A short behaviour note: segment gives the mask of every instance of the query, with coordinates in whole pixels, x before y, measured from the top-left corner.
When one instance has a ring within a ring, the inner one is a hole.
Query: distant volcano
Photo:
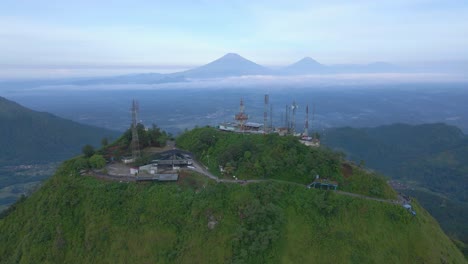
[[[326,71],[328,67],[324,65],[309,57],[305,57],[297,62],[286,67],[280,71],[286,74],[305,74],[318,73],[322,73]]]
[[[200,67],[182,72],[171,74],[172,75],[182,76],[192,78],[202,78],[225,77],[233,76],[252,75],[263,75],[272,74],[272,71],[269,69],[244,58],[237,54],[233,53],[229,53],[214,61]]]

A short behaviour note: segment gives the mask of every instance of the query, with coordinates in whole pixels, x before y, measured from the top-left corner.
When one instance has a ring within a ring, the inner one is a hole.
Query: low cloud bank
[[[258,88],[278,89],[291,88],[322,88],[356,86],[397,84],[420,83],[453,83],[468,82],[468,75],[456,74],[416,73],[376,73],[374,74],[341,74],[319,75],[281,76],[263,75],[220,78],[200,79],[189,79],[189,82],[171,83],[165,83],[148,85],[144,84],[136,84],[108,85],[104,84],[96,85],[48,85],[35,88],[33,90],[146,90],[175,89],[219,89],[234,88],[238,89],[243,88],[247,89]]]

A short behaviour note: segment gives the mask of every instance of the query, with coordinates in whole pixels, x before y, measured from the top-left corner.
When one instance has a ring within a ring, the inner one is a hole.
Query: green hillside
[[[445,230],[458,239],[468,242],[468,213],[468,192],[468,137],[462,133],[460,129],[443,124],[407,125],[401,124],[371,128],[339,128],[327,130],[322,141],[325,145],[344,151],[350,159],[359,162],[363,159],[367,166],[393,178],[403,182],[416,190],[402,190],[419,199],[422,204],[438,219]]]
[[[395,193],[386,183],[384,178],[376,174],[367,172],[357,167],[347,164],[339,154],[324,148],[313,148],[303,145],[294,137],[285,137],[274,134],[267,135],[241,134],[221,132],[213,128],[205,127],[192,130],[179,136],[176,142],[178,147],[191,151],[201,161],[208,166],[212,173],[222,178],[230,178],[234,176],[240,179],[272,179],[303,184],[309,184],[315,179],[316,175],[338,182],[341,190],[382,198],[395,198]],[[224,173],[220,173],[220,166],[224,169]],[[347,176],[342,172],[347,171]]]
[[[34,111],[26,108],[16,103],[0,97],[0,147],[0,165],[12,165],[24,163],[29,164],[57,161],[69,158],[80,153],[82,146],[86,144],[99,145],[103,137],[115,137],[119,134],[117,132],[78,123],[58,117],[48,113]]]
[[[52,175],[57,163],[81,153],[81,149],[86,144],[99,145],[103,137],[114,138],[118,136],[118,132],[81,124],[46,113],[33,111],[0,96],[0,212],[6,208],[21,196],[30,192],[43,180]]]
[[[7,263],[465,263],[463,256],[439,227],[436,221],[422,208],[415,204],[418,215],[414,217],[398,205],[345,196],[337,193],[305,188],[299,185],[275,182],[250,183],[246,185],[219,183],[192,174],[184,175],[178,183],[161,184],[155,183],[138,184],[101,181],[88,176],[81,176],[72,169],[73,160],[65,163],[41,189],[25,200],[15,205],[11,212],[0,221],[0,263]]]

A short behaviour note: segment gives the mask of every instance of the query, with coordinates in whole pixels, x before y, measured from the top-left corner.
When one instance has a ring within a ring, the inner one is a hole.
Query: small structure
[[[157,174],[149,176],[138,176],[136,179],[136,181],[157,181],[162,182],[177,181],[179,176],[177,173],[165,173],[163,174]]]
[[[320,147],[320,140],[316,139],[317,138],[306,137],[302,137],[299,141],[303,144],[310,147]]]
[[[404,202],[403,207],[414,216],[416,216],[416,212],[412,209],[412,207],[409,203],[405,203]]]
[[[237,128],[236,124],[230,123],[223,123],[218,126],[218,128],[219,130],[224,131],[231,132],[235,132]]]
[[[142,166],[139,167],[139,170],[143,172],[144,171],[150,174],[152,174],[152,175],[157,173],[158,172],[158,168],[157,164],[151,163],[153,164],[149,164]]]
[[[314,188],[330,190],[333,189],[333,190],[337,190],[338,186],[338,184],[337,182],[326,179],[324,179],[316,178],[311,184],[307,185],[307,188]]]
[[[131,169],[130,167],[130,173],[131,175],[135,175],[135,176],[139,173],[139,169],[137,168],[132,167]]]
[[[246,122],[244,125],[244,129],[250,131],[261,131],[261,129],[263,126],[262,124],[253,122]]]
[[[193,160],[190,156],[175,152],[168,155],[165,155],[156,160],[152,160],[152,164],[156,166],[171,166],[173,167],[177,165],[180,166],[184,166],[191,165],[193,164]]]
[[[123,156],[122,161],[124,164],[129,164],[134,162],[135,161],[133,157],[124,157]]]

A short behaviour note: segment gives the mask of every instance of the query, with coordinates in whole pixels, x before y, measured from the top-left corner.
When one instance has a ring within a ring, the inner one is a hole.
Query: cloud
[[[152,27],[151,29],[128,26],[95,26],[91,28],[67,26],[40,22],[33,20],[10,17],[0,17],[0,24],[8,26],[0,27],[0,55],[3,63],[12,64],[57,64],[108,64],[112,63],[125,64],[148,64],[161,63],[184,64],[207,59],[202,54],[197,55],[200,50],[210,50],[223,52],[219,47],[184,32],[179,32],[164,28]]]
[[[134,2],[80,1],[69,2],[51,1],[29,1],[5,0],[0,11],[0,63],[22,64],[35,63],[51,64],[89,63],[100,64],[201,64],[214,59],[228,52],[237,52],[262,64],[284,64],[309,55],[326,64],[341,63],[368,63],[374,61],[397,62],[403,60],[439,60],[468,59],[468,35],[463,33],[468,31],[468,5],[465,1],[403,0],[367,0],[345,1],[340,0],[320,1],[316,0],[284,1],[247,1],[239,0],[224,2],[206,0],[200,1],[138,1]]]
[[[49,91],[58,90],[62,91],[115,90],[154,90],[216,89],[250,89],[270,90],[279,89],[300,89],[304,88],[315,89],[329,89],[360,86],[364,88],[368,85],[375,89],[380,85],[384,86],[390,84],[427,83],[443,83],[464,82],[468,83],[468,76],[464,75],[446,74],[400,74],[394,73],[386,74],[341,74],[319,75],[285,76],[248,76],[190,80],[190,82],[176,83],[166,83],[151,85],[91,85],[87,86],[67,85],[57,85],[43,86],[30,89],[36,91]]]

